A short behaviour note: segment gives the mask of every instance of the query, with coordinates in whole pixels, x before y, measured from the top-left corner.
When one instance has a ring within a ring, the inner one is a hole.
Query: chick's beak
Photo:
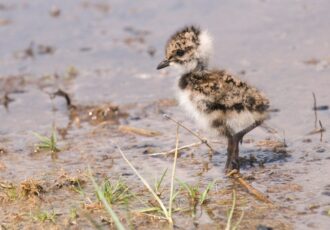
[[[170,65],[170,61],[166,60],[163,60],[162,63],[161,61],[157,67],[157,70],[164,68]]]

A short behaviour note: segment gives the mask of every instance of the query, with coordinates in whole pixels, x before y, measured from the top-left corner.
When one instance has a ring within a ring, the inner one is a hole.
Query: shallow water
[[[173,148],[175,143],[175,124],[165,120],[161,114],[167,113],[196,130],[194,125],[178,107],[164,105],[158,99],[174,98],[175,70],[156,71],[155,67],[163,56],[163,46],[170,34],[184,25],[195,23],[208,30],[214,37],[214,57],[211,65],[227,69],[264,91],[269,97],[273,108],[279,109],[267,124],[278,131],[276,135],[259,128],[249,134],[250,143],[243,143],[241,155],[247,157],[251,154],[264,161],[264,167],[246,167],[242,173],[256,177],[252,184],[269,195],[279,206],[263,218],[271,220],[275,218],[285,225],[278,227],[285,229],[326,229],[330,224],[329,182],[328,178],[330,157],[329,132],[322,133],[324,141],[320,142],[320,134],[306,135],[314,129],[313,92],[316,96],[318,105],[329,105],[330,97],[327,87],[330,83],[330,27],[329,2],[324,0],[316,3],[308,1],[211,1],[207,3],[195,1],[130,2],[126,1],[59,1],[55,3],[51,1],[6,1],[0,4],[0,19],[8,20],[8,24],[0,23],[1,46],[0,53],[0,98],[6,94],[12,99],[7,108],[0,106],[0,147],[6,150],[7,154],[0,154],[0,161],[5,167],[0,173],[0,179],[18,183],[26,178],[35,177],[51,181],[57,178],[57,172],[63,170],[73,173],[86,170],[88,163],[100,175],[115,177],[132,173],[109,140],[117,142],[144,176],[151,180],[171,164],[171,158],[148,156],[145,151],[158,152]],[[50,98],[49,93],[55,92],[59,87],[71,95],[74,105],[83,108],[103,105],[112,102],[128,113],[128,117],[118,119],[120,124],[160,131],[162,135],[155,137],[145,137],[119,132],[116,125],[101,122],[97,125],[92,125],[80,116],[81,122],[70,124],[70,113],[62,97]],[[229,186],[222,172],[225,153],[225,144],[216,144],[219,153],[209,162],[207,149],[203,147],[184,152],[178,162],[177,177],[193,183],[201,180],[203,184],[218,178],[225,186]],[[54,159],[48,154],[34,153],[34,145],[37,141],[31,131],[49,135],[54,124],[57,128],[68,128],[66,138],[59,137],[59,144],[62,150]],[[290,157],[285,157],[257,146],[258,142],[268,138],[286,140]],[[330,109],[316,113],[325,129],[329,130]],[[180,131],[180,142],[183,146],[197,140],[186,132]],[[52,201],[54,207],[61,207],[62,202],[67,201],[67,194],[58,193],[58,201]],[[243,227],[250,228],[263,221],[259,215],[253,224],[242,221]],[[52,17],[49,12],[55,7],[61,11],[59,17]],[[188,218],[179,221],[182,226],[192,226],[192,221]],[[0,216],[6,217],[18,206],[12,205],[9,212],[2,210]],[[204,215],[201,223],[218,223],[218,218],[213,222]],[[137,183],[135,176],[125,176],[132,184]],[[71,202],[80,203],[80,197],[76,196]],[[79,74],[69,75],[73,67]],[[206,163],[210,170],[202,172]],[[205,136],[212,139],[208,134],[201,132]],[[81,226],[89,226],[85,222]]]

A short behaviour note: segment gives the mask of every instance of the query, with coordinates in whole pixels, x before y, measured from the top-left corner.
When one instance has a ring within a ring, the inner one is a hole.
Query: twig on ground
[[[161,220],[167,220],[167,218],[157,215],[154,215],[152,214],[139,211],[133,210],[134,211],[131,211],[137,215],[142,215],[156,219]]]
[[[317,129],[312,131],[307,134],[310,135],[311,135],[323,132],[326,130],[322,127],[322,128]]]
[[[10,98],[8,93],[7,92],[2,96],[4,97],[0,98],[0,103],[6,108],[4,109],[8,109],[8,107],[9,103],[14,101],[14,99]]]
[[[178,151],[185,149],[190,149],[188,148],[196,147],[204,143],[201,141],[199,142],[195,142],[191,144],[185,145],[181,147],[178,148]],[[174,154],[176,149],[175,148],[168,151],[161,152],[149,154],[149,156],[154,156],[165,155]],[[208,141],[211,143],[218,144],[224,144],[224,142],[222,141],[212,140]]]
[[[262,201],[269,204],[273,204],[263,193],[256,189],[243,179],[240,174],[235,168],[234,170],[233,170],[226,175],[229,177],[231,177],[235,179],[241,185],[246,189],[248,190],[248,192],[255,196],[258,200]]]
[[[271,127],[267,124],[265,123],[263,123],[259,126],[264,129],[266,130],[264,131],[268,131],[267,132],[272,134],[276,134],[279,132],[277,130]]]
[[[68,109],[69,108],[72,106],[71,101],[71,99],[68,93],[67,93],[61,89],[58,89],[57,91],[52,94],[51,93],[51,97],[60,96],[65,98],[67,105]]]
[[[119,151],[122,157],[130,167],[138,178],[139,178],[152,195],[159,205],[164,215],[168,221],[171,227],[173,226],[173,222],[172,218],[169,214],[169,212],[162,201],[151,187],[148,183],[141,175],[136,169],[130,161],[129,161],[124,153],[119,146],[112,141],[110,140],[116,147]]]
[[[315,134],[320,133],[320,140],[322,143],[323,139],[323,132],[325,132],[326,131],[321,122],[321,120],[318,120],[317,111],[318,110],[328,109],[328,106],[322,106],[318,107],[317,105],[315,93],[313,91],[313,98],[314,104],[313,102],[314,118],[315,116],[314,123],[314,127],[315,127],[313,131],[309,132],[308,135],[312,135]],[[317,121],[319,121],[319,124],[320,128],[317,127]]]
[[[194,143],[186,145],[183,146],[178,148],[177,150],[179,151],[185,149],[198,146],[204,143],[200,142],[197,142],[195,143]],[[148,154],[151,156],[165,155],[174,154],[176,150],[176,148],[170,150],[169,151],[156,153]]]
[[[193,131],[187,127],[183,125],[183,124],[169,116],[170,115],[164,114],[164,116],[165,118],[170,120],[172,121],[189,132],[196,137],[201,140],[201,142],[207,146],[211,152],[213,155],[215,151],[212,147],[211,147],[207,139],[202,137],[197,133]]]
[[[314,121],[314,126],[316,131],[317,127],[317,119],[318,121],[317,116],[317,111],[316,107],[317,109],[316,97],[314,92],[312,92],[314,104],[313,107],[315,120]]]
[[[323,139],[323,133],[325,130],[323,127],[321,120],[319,120],[320,130],[320,140],[322,143]]]
[[[122,125],[118,127],[118,130],[125,133],[131,133],[139,135],[148,137],[152,137],[161,135],[161,133],[160,132],[146,129],[133,127],[132,126]]]
[[[321,137],[320,136],[320,140],[322,143],[323,136],[323,132],[327,131],[326,130],[323,126],[320,120],[319,121],[320,128],[318,128],[308,133],[308,135],[312,135],[315,134],[320,133]]]

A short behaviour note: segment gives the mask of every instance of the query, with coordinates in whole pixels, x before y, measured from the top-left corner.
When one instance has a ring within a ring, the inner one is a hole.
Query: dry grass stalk
[[[130,126],[122,125],[118,127],[119,131],[126,133],[131,133],[139,135],[148,137],[152,137],[161,135],[161,133],[157,131],[150,130],[139,128],[134,127]]]
[[[325,132],[325,128],[324,130],[321,120],[319,120],[320,130],[320,140],[322,143],[323,139],[323,132]]]
[[[257,199],[268,204],[273,204],[267,197],[267,196],[263,194],[263,193],[256,189],[243,179],[240,174],[237,170],[233,170],[227,174],[228,177],[232,177],[233,178],[242,186],[246,189],[248,190],[248,192],[255,196]]]
[[[262,140],[256,143],[256,146],[259,147],[275,148],[278,147],[286,147],[285,143],[282,141],[277,140],[273,140],[265,139],[267,140]]]
[[[233,203],[232,201],[232,206],[230,210],[228,218],[227,217],[227,222],[225,230],[231,230],[231,224],[234,212],[236,205],[236,192],[237,191],[233,190],[232,197]]]
[[[178,151],[185,149],[189,149],[190,148],[199,146],[203,144],[203,142],[201,141],[199,142],[195,142],[191,144],[185,145],[181,147],[178,147]],[[149,154],[151,156],[165,155],[174,154],[176,149],[175,147],[174,149],[172,149],[168,151],[155,153]],[[224,142],[220,141],[212,140],[207,142],[218,144],[224,144]]]
[[[321,126],[322,124],[320,120],[319,122],[320,126],[322,127],[317,129],[316,129],[308,133],[308,135],[311,135],[319,133],[322,135],[322,133],[326,131],[324,127],[323,129],[323,126]]]
[[[174,158],[172,170],[171,183],[170,193],[169,210],[169,216],[172,217],[172,207],[173,203],[174,189],[174,181],[176,168],[176,164],[178,153],[179,135],[179,125],[177,125],[176,132],[176,145]]]
[[[20,193],[24,196],[30,196],[32,195],[37,196],[41,195],[39,194],[45,191],[44,190],[43,186],[42,186],[40,181],[32,179],[28,179],[20,183]]]
[[[174,154],[176,151],[177,150],[179,151],[185,149],[189,149],[189,148],[198,146],[204,143],[200,142],[197,142],[195,143],[194,143],[182,146],[182,147],[172,149],[168,151],[164,152],[154,153],[148,155],[152,156],[165,155]]]
[[[193,131],[187,127],[183,125],[183,124],[169,116],[170,115],[164,114],[164,117],[172,121],[189,132],[190,133],[199,139],[200,139],[201,142],[207,146],[212,154],[216,151],[210,146],[209,141],[205,138],[202,137],[197,133]]]
[[[4,181],[0,181],[0,187],[6,189],[10,189],[15,187],[12,183]]]
[[[133,165],[127,158],[126,156],[118,145],[115,145],[118,149],[120,153],[123,158],[133,171],[135,174],[135,175],[139,177],[139,178],[148,190],[152,195],[159,205],[164,215],[168,221],[171,227],[173,226],[173,222],[172,218],[169,214],[169,212],[162,201],[151,187],[149,184],[141,175],[136,169]]]
[[[150,218],[153,220],[166,221],[167,221],[167,218],[157,215],[154,215],[152,214],[139,211],[134,211],[133,209],[132,213],[137,216],[142,216]]]
[[[118,230],[125,230],[125,228],[121,222],[119,218],[110,205],[107,201],[102,192],[100,188],[96,182],[92,174],[90,167],[89,168],[89,175],[92,182],[95,190],[96,190],[98,197],[102,203],[104,207],[111,217],[115,225]]]
[[[318,119],[317,115],[317,111],[316,107],[317,109],[316,97],[314,92],[312,93],[313,95],[313,99],[314,103],[313,107],[315,120],[314,121],[314,127],[316,131],[317,128],[317,117]]]
[[[314,130],[308,133],[310,135],[311,135],[315,134],[320,133],[320,140],[322,143],[323,139],[323,132],[325,132],[326,131],[322,124],[321,120],[318,120],[317,111],[318,109],[319,111],[319,107],[317,105],[315,93],[313,91],[312,95],[313,93],[313,98],[314,104],[313,102],[314,118]],[[319,129],[317,126],[317,121],[320,121],[318,122],[320,127]]]

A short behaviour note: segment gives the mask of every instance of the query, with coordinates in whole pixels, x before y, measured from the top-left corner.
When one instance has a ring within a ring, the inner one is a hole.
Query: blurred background
[[[150,100],[156,97],[172,96],[175,73],[157,72],[154,68],[163,57],[165,43],[171,34],[185,25],[194,24],[209,31],[214,40],[214,56],[212,64],[218,68],[225,68],[265,91],[271,97],[272,105],[281,108],[283,117],[287,117],[306,106],[310,108],[312,101],[311,92],[316,91],[318,99],[329,97],[327,90],[321,90],[322,86],[329,83],[329,52],[330,30],[328,24],[330,20],[328,0],[320,0],[313,2],[300,0],[292,1],[270,1],[264,0],[242,1],[166,1],[155,2],[143,1],[47,1],[43,0],[25,1],[2,0],[0,7],[0,23],[1,45],[0,54],[1,78],[10,75],[28,75],[29,79],[57,73],[60,76],[72,66],[79,71],[79,75],[72,86],[60,85],[82,103],[89,103],[112,100],[121,103]],[[294,127],[307,121],[301,118],[288,121]]]

